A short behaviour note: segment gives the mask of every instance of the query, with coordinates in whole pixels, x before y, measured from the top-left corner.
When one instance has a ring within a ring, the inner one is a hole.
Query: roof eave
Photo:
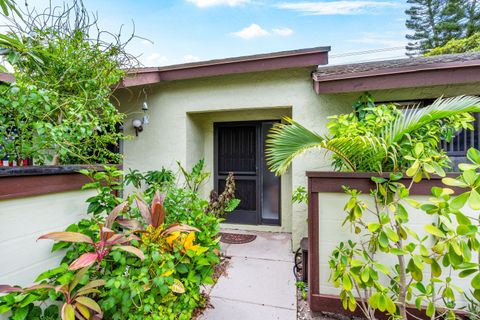
[[[170,66],[166,67],[142,69],[131,72],[122,81],[118,87],[130,87],[153,84],[165,81],[183,80],[243,73],[268,71],[293,68],[308,67],[313,67],[327,64],[329,47],[316,47],[307,49],[288,51],[226,59]]]
[[[428,64],[416,66],[383,69],[339,75],[328,75],[324,76],[316,74],[311,75],[314,81],[314,89],[317,94],[323,94],[356,92],[408,88],[433,86],[440,85],[462,84],[480,82],[480,60],[474,60],[470,61],[465,61],[442,63]]]

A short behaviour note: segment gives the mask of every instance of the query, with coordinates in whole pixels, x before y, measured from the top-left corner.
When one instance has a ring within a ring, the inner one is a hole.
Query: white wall
[[[27,286],[32,284],[38,274],[51,268],[57,267],[63,255],[61,251],[51,253],[53,241],[47,240],[36,241],[38,237],[46,233],[54,231],[64,231],[67,226],[85,217],[87,206],[86,199],[93,195],[95,191],[73,191],[23,198],[0,201],[0,284],[5,284]]]
[[[329,280],[330,270],[328,262],[331,254],[341,241],[345,242],[350,239],[359,242],[360,238],[350,231],[350,224],[348,223],[342,226],[346,214],[343,209],[349,198],[347,195],[338,193],[319,193],[319,250],[320,272],[319,278],[320,284],[320,293],[338,295],[341,291],[332,284]],[[409,227],[419,234],[421,239],[428,234],[424,229],[424,225],[434,222],[434,217],[418,209],[414,209],[407,204],[403,204],[409,213],[410,222],[408,224]],[[472,277],[460,279],[455,272],[452,276],[452,282],[461,288],[469,288]],[[392,266],[398,262],[396,258],[391,259],[392,255],[379,254],[378,258],[381,263]],[[360,199],[366,203],[370,209],[373,205],[370,196],[361,196]],[[413,196],[412,198],[425,204],[428,200],[428,196]],[[463,296],[457,295],[459,305],[465,304],[465,300]],[[475,216],[473,210],[462,210],[466,215]],[[427,265],[424,272],[426,280],[429,278],[429,269]],[[478,255],[474,255],[472,261],[478,261]],[[365,212],[364,218],[373,216]],[[441,278],[445,279],[447,273],[443,273]],[[384,284],[388,287],[388,281]]]

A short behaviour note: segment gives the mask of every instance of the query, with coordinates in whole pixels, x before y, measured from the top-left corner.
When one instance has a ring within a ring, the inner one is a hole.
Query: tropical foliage
[[[25,159],[32,159],[35,163],[42,164],[47,161],[64,164],[81,163],[119,163],[120,157],[116,150],[119,142],[123,137],[119,130],[124,117],[111,102],[113,86],[119,82],[126,70],[135,63],[135,59],[125,52],[125,46],[130,40],[123,41],[117,36],[97,28],[96,18],[88,14],[81,1],[76,1],[63,7],[51,7],[39,13],[30,9],[23,13],[19,19],[17,13],[6,18],[8,32],[0,35],[0,48],[6,62],[12,66],[15,83],[0,86],[2,97],[0,104],[0,158],[7,158],[22,165]],[[102,38],[107,34],[112,37],[107,39]]]
[[[434,48],[426,53],[425,55],[430,56],[446,54],[452,54],[461,53],[476,52],[480,51],[480,31],[468,37],[459,39],[453,39],[446,43],[445,45]]]
[[[442,140],[449,141],[457,129],[470,129],[473,118],[467,113],[480,111],[480,98],[465,96],[450,98],[440,98],[427,107],[414,106],[400,110],[393,104],[384,104],[372,107],[369,103],[365,103],[363,108],[356,106],[356,111],[349,114],[334,116],[328,125],[329,133],[323,136],[306,128],[290,118],[284,118],[285,123],[277,125],[272,129],[267,142],[266,157],[271,170],[279,174],[284,173],[295,157],[310,149],[319,148],[333,152],[332,163],[336,170],[347,171],[380,172],[391,172],[404,171],[415,162],[411,157],[412,152],[417,143],[422,143],[425,147],[426,152],[425,157],[430,160],[430,164],[425,167],[425,172],[429,174],[436,170],[440,172],[442,167],[448,167],[448,159],[442,150],[437,150],[438,143]]]
[[[480,151],[469,149],[468,156],[472,164],[461,164],[462,175],[457,178],[444,178],[443,182],[448,186],[467,189],[463,194],[453,198],[454,190],[447,187],[432,187],[432,196],[428,202],[422,203],[409,197],[416,176],[430,163],[424,160],[424,145],[417,144],[414,152],[419,164],[408,169],[407,174],[412,180],[402,180],[403,173],[390,174],[389,178],[373,177],[376,187],[369,195],[361,195],[360,191],[344,187],[350,198],[345,207],[346,216],[344,224],[348,224],[356,235],[355,239],[340,243],[332,253],[330,261],[331,274],[330,279],[336,287],[341,287],[341,298],[345,309],[355,310],[359,308],[368,319],[375,319],[377,310],[387,313],[393,318],[407,319],[408,314],[407,305],[414,305],[420,310],[424,307],[427,316],[432,319],[456,319],[455,313],[461,310],[457,302],[459,296],[465,295],[475,305],[480,304],[480,216],[465,213],[469,207],[477,212],[480,208],[480,196],[476,191],[480,183],[480,174],[476,171],[480,166]],[[417,219],[422,212],[428,222],[420,229],[410,219],[415,215]],[[460,286],[454,281],[454,277],[469,278],[470,287]],[[472,319],[479,319],[478,314],[461,309]],[[390,265],[384,264],[385,261],[397,261]],[[409,206],[418,210],[410,213]]]
[[[0,297],[0,313],[11,311],[11,319],[34,319],[38,314],[48,320],[36,306],[51,301],[62,301],[65,305],[55,313],[54,309],[49,307],[48,315],[55,319],[60,317],[64,320],[104,318],[109,319],[190,319],[194,310],[207,302],[200,289],[202,285],[215,283],[213,277],[215,267],[220,261],[219,233],[220,209],[216,207],[214,213],[208,209],[209,201],[201,198],[195,190],[205,182],[197,177],[209,177],[205,170],[202,160],[191,170],[183,168],[181,172],[190,179],[181,186],[170,180],[157,189],[152,197],[145,195],[143,189],[136,189],[123,200],[116,196],[106,196],[114,191],[125,191],[123,182],[119,178],[124,174],[114,167],[107,167],[103,170],[82,171],[93,180],[85,188],[98,190],[98,195],[89,199],[91,218],[82,220],[68,227],[65,231],[48,233],[38,238],[56,241],[51,251],[66,250],[60,267],[42,273],[37,279],[38,285],[25,289],[8,286],[0,286],[0,292],[9,294]],[[232,197],[230,207],[239,202]],[[165,176],[166,169],[158,172]],[[151,171],[149,175],[160,175]]]

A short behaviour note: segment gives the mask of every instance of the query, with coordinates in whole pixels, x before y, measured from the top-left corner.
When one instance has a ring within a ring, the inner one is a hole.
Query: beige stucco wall
[[[328,121],[327,117],[334,114],[350,112],[352,103],[357,99],[360,93],[316,95],[312,87],[311,70],[307,68],[233,75],[199,79],[177,81],[139,88],[117,91],[116,96],[120,104],[119,109],[127,114],[125,129],[126,134],[135,135],[131,123],[132,119],[142,117],[141,106],[143,99],[142,88],[147,92],[148,98],[150,122],[138,136],[124,143],[124,169],[133,168],[143,171],[164,167],[176,169],[175,161],[179,160],[182,164],[190,166],[201,158],[205,158],[208,171],[213,169],[213,121],[234,121],[279,119],[284,115],[289,115],[307,127],[325,133],[325,127]],[[282,179],[282,227],[276,227],[235,225],[235,227],[251,230],[283,231],[292,232],[293,238],[293,248],[298,247],[299,242],[307,233],[307,211],[305,205],[290,203],[291,191],[300,186],[306,186],[305,170],[330,170],[329,162],[322,152],[311,151],[293,161],[291,168]],[[373,92],[375,98],[382,101],[433,98],[443,95],[472,94],[479,94],[478,84],[465,86],[443,86],[427,88],[392,90]],[[214,185],[211,180],[205,191]]]
[[[213,170],[213,121],[273,120],[288,115],[310,127],[317,128],[323,131],[327,122],[327,116],[348,111],[351,101],[351,97],[335,96],[318,96],[314,93],[310,76],[311,69],[300,69],[226,76],[166,83],[146,88],[148,96],[150,123],[135,139],[125,142],[124,151],[124,168],[137,168],[142,171],[164,167],[175,168],[176,159],[190,166],[201,158],[205,158],[208,170]],[[282,227],[271,227],[233,226],[245,229],[292,232],[295,247],[306,234],[306,211],[303,205],[290,205],[291,190],[306,183],[305,170],[325,170],[329,168],[328,161],[317,153],[311,153],[296,160],[292,167],[282,179]],[[143,97],[137,89],[117,93],[117,98],[121,101],[120,110],[127,113],[126,134],[135,134],[130,124],[133,118],[142,116],[140,108]],[[214,186],[212,180],[207,188]]]
[[[58,266],[60,261],[64,252],[58,251],[52,254],[51,250],[53,242],[47,240],[37,241],[38,237],[46,233],[56,231],[63,231],[69,225],[77,222],[86,215],[87,204],[85,200],[93,195],[96,191],[72,191],[45,195],[0,201],[0,254],[1,258],[0,273],[0,284],[11,284],[24,286],[31,285],[37,276],[42,272]]]

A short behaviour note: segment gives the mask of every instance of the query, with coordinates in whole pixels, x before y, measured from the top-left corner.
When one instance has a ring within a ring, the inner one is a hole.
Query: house
[[[480,53],[414,58],[333,66],[327,66],[329,47],[314,48],[177,65],[165,67],[137,69],[130,73],[120,85],[115,94],[121,112],[126,113],[125,132],[135,137],[124,142],[124,167],[145,171],[164,167],[174,168],[176,159],[190,167],[200,159],[205,159],[207,169],[213,173],[204,191],[206,195],[210,189],[219,188],[230,170],[236,173],[237,195],[242,201],[238,209],[226,219],[225,227],[249,230],[292,232],[293,248],[298,247],[300,240],[307,235],[307,211],[305,205],[291,204],[291,192],[299,186],[306,186],[306,170],[330,170],[328,158],[319,152],[311,152],[295,160],[291,168],[280,178],[269,172],[265,163],[263,147],[269,128],[283,117],[288,116],[308,127],[324,133],[330,115],[350,112],[352,104],[363,91],[370,91],[378,102],[396,102],[401,104],[426,103],[441,96],[480,95]],[[453,156],[463,156],[469,146],[479,146],[479,130],[470,134],[460,133],[451,144],[445,146]],[[143,125],[139,133],[132,124],[134,120],[136,125]],[[148,116],[148,124],[142,123],[144,114]],[[147,102],[148,110],[142,111],[143,102]]]

